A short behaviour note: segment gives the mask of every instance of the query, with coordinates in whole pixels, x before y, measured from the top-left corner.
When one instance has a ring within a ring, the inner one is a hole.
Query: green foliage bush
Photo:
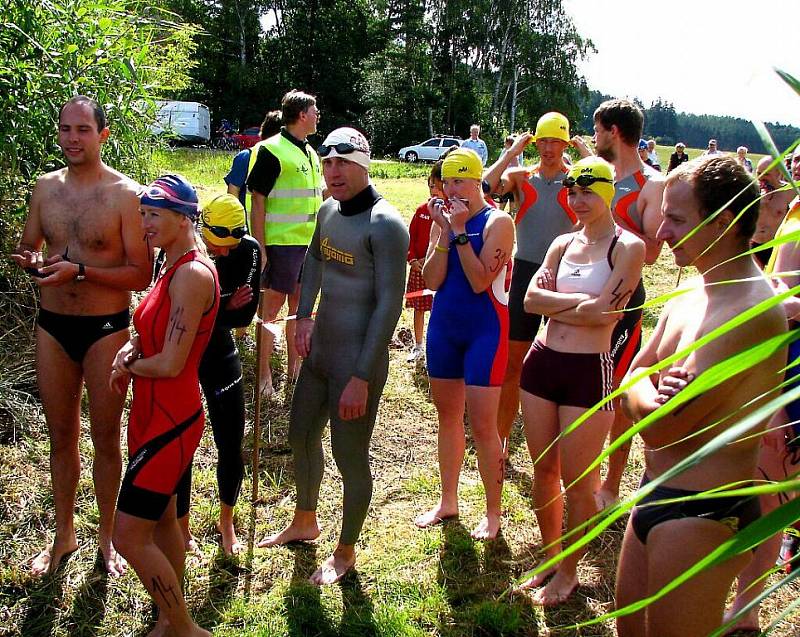
[[[9,0],[4,9],[0,33],[0,110],[4,115],[0,122],[0,213],[3,218],[22,216],[31,185],[40,174],[61,165],[61,155],[56,143],[58,109],[63,103],[76,94],[86,94],[96,99],[105,107],[112,133],[104,151],[104,159],[112,166],[136,178],[143,177],[154,140],[147,129],[154,109],[153,99],[187,84],[193,46],[191,37],[195,30],[173,21],[174,15],[141,2],[121,0],[43,0],[35,3],[28,0]]]

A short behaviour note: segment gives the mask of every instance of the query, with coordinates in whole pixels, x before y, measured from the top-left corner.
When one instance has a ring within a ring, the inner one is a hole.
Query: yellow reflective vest
[[[317,212],[322,202],[321,173],[319,159],[315,151],[306,143],[306,153],[283,135],[279,133],[252,146],[248,168],[248,177],[256,161],[261,147],[265,146],[280,162],[280,173],[265,202],[265,245],[308,245],[313,235]],[[248,201],[247,209],[252,211],[252,202]]]

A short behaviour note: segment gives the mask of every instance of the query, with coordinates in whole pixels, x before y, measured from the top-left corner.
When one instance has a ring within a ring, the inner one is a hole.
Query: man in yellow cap
[[[576,218],[568,204],[562,182],[568,170],[563,160],[564,151],[570,145],[569,122],[565,116],[557,112],[549,112],[538,119],[535,134],[525,133],[489,168],[485,177],[492,189],[503,193],[512,192],[520,203],[515,219],[517,237],[509,299],[510,333],[508,361],[498,416],[498,428],[506,456],[509,435],[519,409],[519,382],[523,360],[541,325],[541,316],[524,312],[523,304],[524,296],[533,275],[540,267],[548,248],[555,237],[573,229]],[[507,168],[513,157],[521,154],[530,141],[534,141],[541,161],[532,167]]]
[[[213,331],[199,367],[199,376],[208,407],[209,418],[218,452],[217,477],[220,501],[220,517],[217,527],[221,536],[222,550],[228,555],[239,553],[243,548],[237,537],[233,521],[234,507],[237,501],[244,472],[242,456],[242,443],[245,425],[245,407],[241,365],[237,348],[231,333],[232,329],[249,325],[257,309],[259,280],[261,271],[261,252],[257,240],[246,233],[245,210],[237,198],[229,193],[217,197],[204,207],[201,216],[201,232],[209,254],[214,259],[219,278],[220,292],[220,305]],[[187,488],[178,494],[177,510],[187,550],[197,550],[189,528],[190,482]]]

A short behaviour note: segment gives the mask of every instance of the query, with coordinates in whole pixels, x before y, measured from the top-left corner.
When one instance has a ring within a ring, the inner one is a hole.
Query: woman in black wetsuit
[[[220,501],[220,515],[218,525],[223,550],[227,555],[239,553],[243,548],[237,537],[233,519],[234,507],[238,498],[244,471],[242,445],[245,423],[244,391],[239,353],[231,333],[232,328],[249,326],[258,305],[257,285],[261,270],[260,248],[254,238],[246,233],[244,208],[235,196],[226,194],[217,197],[204,207],[201,217],[201,231],[209,255],[214,259],[218,274],[221,295],[219,311],[209,343],[201,361],[199,371],[200,382],[205,396],[214,438],[218,453],[217,476]],[[190,488],[178,493],[177,511],[187,549],[196,551],[197,547],[189,528]]]

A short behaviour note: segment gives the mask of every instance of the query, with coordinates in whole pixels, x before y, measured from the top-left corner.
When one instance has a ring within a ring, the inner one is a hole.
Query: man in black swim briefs
[[[773,295],[771,287],[747,252],[757,219],[759,188],[750,175],[731,157],[709,157],[687,163],[668,174],[663,199],[663,219],[656,236],[669,244],[678,266],[694,265],[701,275],[685,284],[686,292],[668,302],[650,339],[635,358],[628,379],[638,375]],[[664,498],[688,496],[734,483],[742,485],[754,478],[761,440],[751,432],[658,485],[633,510],[625,535],[617,572],[616,602],[619,609],[654,594],[760,516],[757,500],[739,497],[703,498],[687,502],[658,504]],[[772,355],[659,418],[640,433],[645,444],[645,471],[643,488],[773,397],[782,379],[786,358],[785,348],[778,348]],[[743,553],[696,575],[641,611],[617,618],[619,637],[702,637],[722,625],[724,605],[733,579],[751,557]],[[628,390],[622,404],[634,421],[642,420],[685,389],[699,375],[724,360],[786,331],[786,320],[782,307],[776,306],[711,341],[656,374],[648,375]],[[727,285],[711,285],[721,281],[738,281]]]
[[[128,340],[130,291],[146,289],[150,279],[152,254],[142,236],[137,183],[102,163],[100,150],[109,135],[104,110],[89,97],[75,96],[66,103],[59,114],[58,142],[64,155],[66,167],[39,177],[31,197],[30,210],[21,238],[12,258],[29,273],[41,289],[41,304],[36,331],[37,378],[50,439],[50,464],[56,527],[55,539],[32,561],[32,575],[41,576],[56,571],[63,557],[77,549],[73,516],[80,466],[78,447],[82,385],[87,387],[94,456],[93,475],[99,513],[99,544],[107,571],[113,576],[123,573],[123,563],[112,546],[111,537],[121,470],[120,421],[124,398],[108,388],[108,373],[117,350]]]

